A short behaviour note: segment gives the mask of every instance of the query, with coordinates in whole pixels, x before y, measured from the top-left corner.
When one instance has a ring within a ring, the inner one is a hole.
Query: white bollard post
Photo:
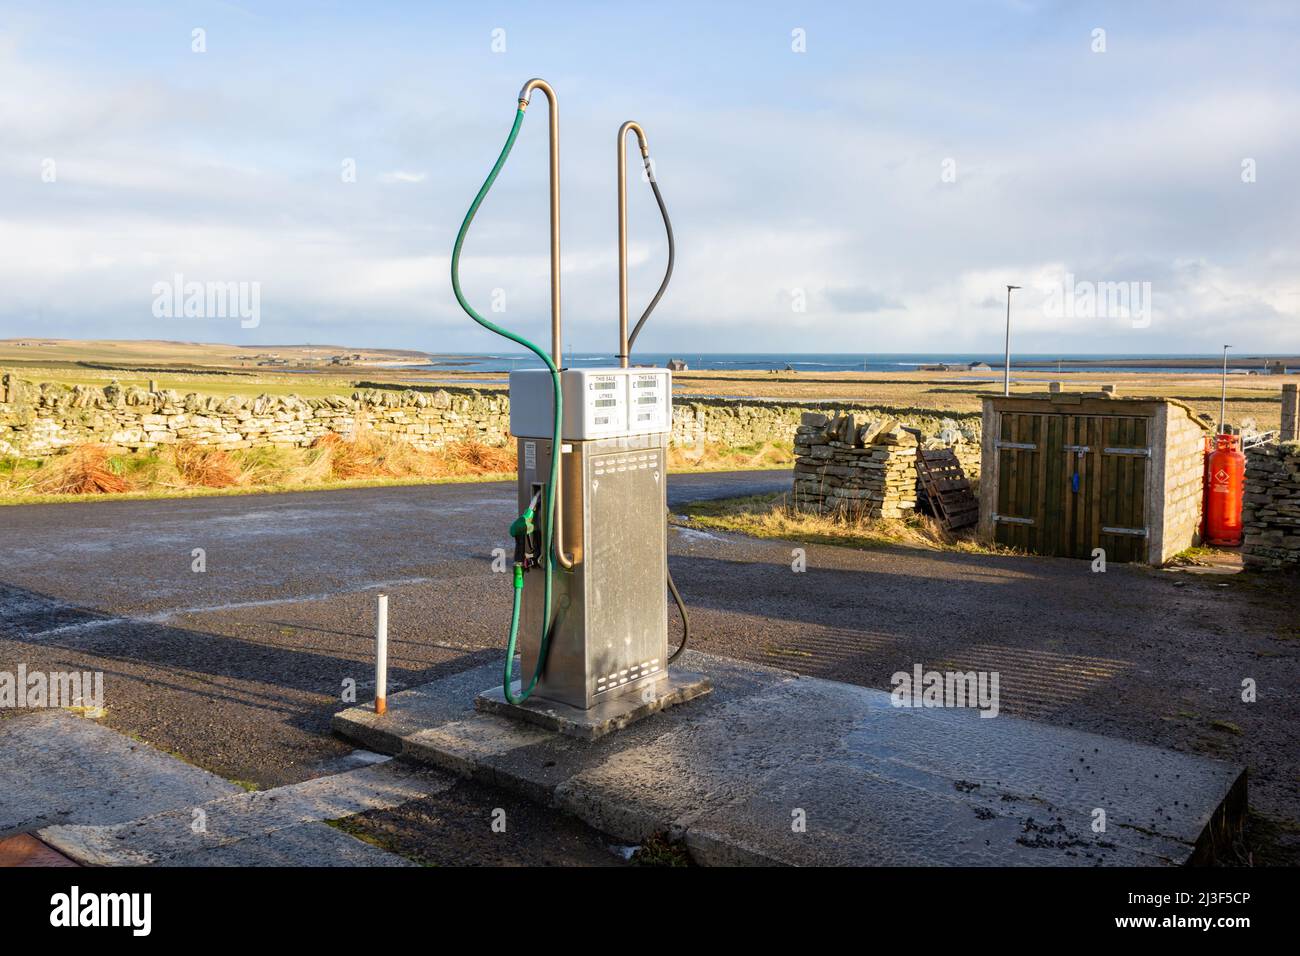
[[[387,635],[388,597],[384,594],[379,594],[378,599],[376,637],[376,685],[375,712],[379,715],[386,714],[387,652]]]

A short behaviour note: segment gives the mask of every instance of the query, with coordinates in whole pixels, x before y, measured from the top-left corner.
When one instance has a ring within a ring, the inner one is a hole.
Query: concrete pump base
[[[709,693],[712,688],[711,682],[703,675],[673,670],[649,688],[651,692],[645,696],[628,695],[603,702],[587,711],[561,703],[531,697],[520,704],[513,704],[507,701],[500,685],[483,691],[475,698],[474,705],[479,712],[500,714],[576,738],[591,741],[625,727],[637,720]],[[513,690],[518,693],[520,684],[516,680]]]
[[[639,843],[658,833],[682,841],[701,864],[886,865],[1178,865],[1208,861],[1239,832],[1246,808],[1246,775],[1242,767],[1146,745],[1005,716],[983,718],[970,709],[909,709],[893,707],[889,693],[689,651],[681,664],[711,681],[714,691],[688,704],[651,714],[612,734],[588,741],[474,707],[476,695],[501,672],[498,664],[480,666],[391,696],[383,718],[364,705],[335,715],[333,729],[362,745],[520,792],[534,801],[566,811],[620,841]]]

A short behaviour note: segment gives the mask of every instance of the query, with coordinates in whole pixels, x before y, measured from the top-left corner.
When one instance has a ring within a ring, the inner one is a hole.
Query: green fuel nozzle
[[[510,534],[515,542],[515,550],[514,559],[517,575],[521,576],[523,572],[537,565],[542,545],[534,518],[542,493],[540,489],[533,497],[526,509],[510,526]]]

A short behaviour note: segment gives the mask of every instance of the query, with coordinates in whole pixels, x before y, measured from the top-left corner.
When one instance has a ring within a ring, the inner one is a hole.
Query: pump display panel
[[[663,369],[569,369],[560,373],[564,406],[563,439],[576,441],[659,433],[671,430],[671,372]],[[550,374],[544,370],[518,370],[510,374],[510,432],[516,436],[547,438],[551,434],[553,390]]]

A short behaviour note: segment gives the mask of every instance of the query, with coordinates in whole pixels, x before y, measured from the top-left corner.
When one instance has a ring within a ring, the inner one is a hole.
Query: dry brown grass
[[[309,447],[273,446],[228,450],[186,442],[170,448],[132,453],[93,443],[42,459],[0,459],[0,496],[11,501],[59,495],[97,495],[129,492],[153,496],[199,489],[246,490],[325,487],[342,482],[422,481],[443,478],[501,477],[515,472],[515,454],[512,446],[489,446],[476,438],[452,444],[437,452],[419,450],[408,443],[362,426],[346,437],[331,432]]]
[[[504,474],[514,472],[516,468],[516,454],[513,446],[495,446],[487,445],[477,439],[473,438],[447,446],[439,455],[444,473],[454,475]]]
[[[128,482],[110,466],[110,451],[106,446],[98,444],[87,444],[76,447],[68,453],[52,459],[40,470],[31,483],[31,489],[38,494],[105,494],[118,493],[128,490]]]
[[[229,453],[220,449],[206,447],[187,442],[175,446],[172,451],[172,459],[182,486],[194,487],[225,488],[240,484],[244,477],[243,470]]]
[[[475,437],[453,443],[437,451],[425,451],[362,425],[349,435],[326,434],[309,447],[265,446],[243,449],[224,449],[188,443],[146,451],[129,452],[100,445],[88,445],[42,459],[0,459],[0,497],[9,502],[59,495],[95,495],[125,493],[156,497],[202,489],[246,491],[328,487],[341,482],[386,482],[504,478],[514,474],[516,466],[514,445],[490,445]],[[769,442],[741,448],[669,449],[669,465],[675,469],[697,471],[788,466],[793,456],[789,442]]]
[[[688,468],[694,470],[736,470],[792,466],[794,459],[792,442],[769,441],[747,446],[727,447],[712,445],[686,447],[674,445],[669,447],[667,459],[669,468]]]
[[[439,473],[437,455],[419,450],[407,443],[365,428],[359,428],[347,439],[332,432],[315,441],[313,448],[321,450],[328,459],[331,476],[338,479],[393,477],[436,477]]]
[[[356,477],[373,470],[374,466],[373,456],[369,454],[365,445],[355,440],[347,440],[335,433],[327,433],[313,443],[313,447],[321,450],[323,459],[328,461],[331,475],[341,478]]]
[[[901,545],[934,549],[984,553],[997,550],[977,541],[972,528],[954,533],[945,530],[938,521],[926,515],[914,514],[905,518],[881,518],[867,515],[864,508],[848,509],[836,515],[827,515],[800,510],[793,505],[790,495],[780,493],[692,503],[683,510],[691,526],[737,532],[757,537],[861,548]]]
[[[272,489],[325,486],[346,481],[495,477],[512,474],[516,465],[513,447],[488,445],[474,439],[452,444],[437,452],[419,450],[405,441],[362,427],[346,437],[330,432],[308,447],[274,446],[229,450],[184,442],[169,448],[133,453],[93,443],[42,459],[0,459],[0,497],[15,498],[60,495],[91,495],[124,493],[161,494],[192,489]]]

